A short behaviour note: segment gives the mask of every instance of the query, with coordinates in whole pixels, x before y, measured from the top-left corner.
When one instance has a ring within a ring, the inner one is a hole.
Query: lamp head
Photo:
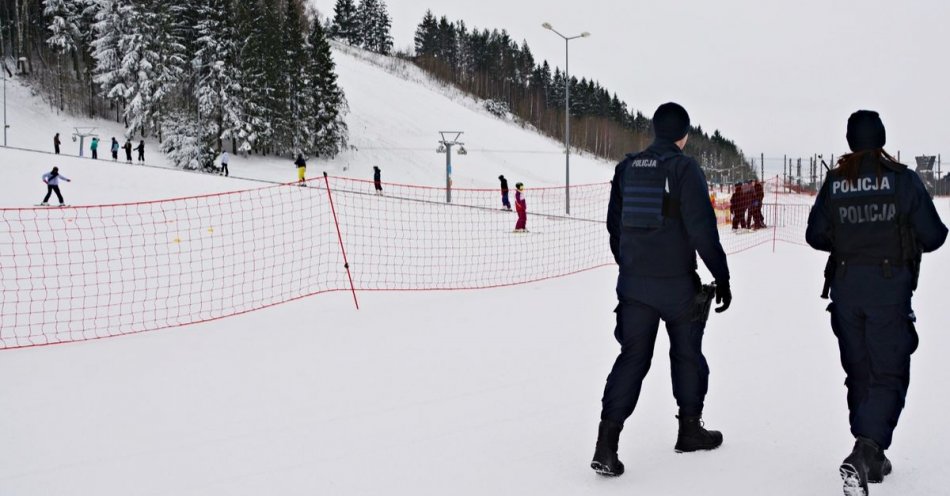
[[[587,38],[591,36],[592,35],[588,32],[583,32],[580,36],[583,38]]]
[[[547,22],[546,22],[542,24],[542,27],[545,29],[551,30],[553,29],[551,24]]]

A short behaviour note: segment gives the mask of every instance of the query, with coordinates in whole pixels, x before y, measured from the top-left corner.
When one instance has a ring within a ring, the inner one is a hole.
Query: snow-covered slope
[[[307,173],[312,177],[325,170],[333,175],[370,179],[375,165],[381,167],[384,182],[438,186],[445,185],[445,155],[437,152],[440,131],[461,131],[468,155],[453,154],[453,183],[455,187],[496,187],[498,174],[505,174],[512,184],[521,180],[529,187],[564,185],[565,163],[562,144],[516,124],[491,115],[476,101],[433,80],[412,64],[394,58],[375,55],[338,44],[334,50],[339,80],[349,102],[350,112],[347,117],[352,149],[329,161],[311,159]],[[121,124],[103,119],[90,119],[61,113],[32,92],[30,88],[14,80],[8,85],[9,146],[13,147],[52,151],[53,134],[60,131],[64,154],[78,155],[78,144],[70,140],[75,126],[96,127],[103,142],[99,159],[106,157],[109,139],[114,136],[122,141],[123,131]],[[287,182],[295,180],[296,169],[287,157],[232,157],[230,168],[232,176]],[[612,173],[612,164],[584,155],[571,155],[571,183],[578,184],[608,181]],[[168,167],[168,161],[157,152],[158,144],[154,139],[146,139],[148,163]],[[37,164],[45,168],[61,158],[37,158]]]
[[[361,311],[354,311],[351,295],[336,292],[213,323],[92,342],[0,352],[0,494],[17,496],[132,495],[204,496],[275,495],[609,495],[724,496],[841,494],[837,466],[851,448],[842,372],[820,289],[824,256],[805,248],[780,244],[777,253],[761,248],[730,258],[736,300],[728,313],[712,316],[704,344],[712,371],[705,415],[708,426],[724,431],[725,445],[715,452],[677,455],[673,450],[676,428],[665,333],[660,332],[652,371],[645,382],[640,404],[623,432],[619,452],[628,472],[618,480],[598,477],[589,469],[605,377],[619,349],[613,337],[615,269],[603,269],[541,284],[475,292],[413,293],[360,293]],[[896,472],[872,492],[876,496],[946,494],[942,471],[948,462],[947,435],[940,427],[950,403],[945,391],[950,375],[943,350],[950,346],[949,319],[942,309],[950,249],[925,257],[919,297],[915,301],[921,338],[908,403],[890,453]],[[96,175],[64,187],[71,196],[81,187],[97,198],[126,198],[137,180],[155,198],[181,194],[185,175],[167,170],[150,175],[131,167],[89,164],[115,178],[113,182]],[[4,174],[0,197],[20,195],[21,178]],[[210,176],[206,179],[226,185],[237,183]],[[950,214],[944,199],[939,212]]]

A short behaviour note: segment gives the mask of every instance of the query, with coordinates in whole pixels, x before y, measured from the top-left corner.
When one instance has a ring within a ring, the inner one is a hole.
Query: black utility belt
[[[856,257],[858,258],[838,259],[838,265],[874,266],[880,266],[887,265],[897,267],[908,265],[908,262],[903,260],[897,259],[874,258]]]

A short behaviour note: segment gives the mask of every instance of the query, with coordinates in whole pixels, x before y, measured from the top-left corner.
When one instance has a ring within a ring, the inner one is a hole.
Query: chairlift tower
[[[452,182],[451,178],[452,172],[452,147],[459,146],[458,155],[467,155],[467,151],[464,147],[464,143],[460,142],[459,139],[464,132],[448,131],[440,131],[441,139],[436,153],[446,154],[446,202],[451,204],[451,190]],[[448,138],[454,134],[454,138]]]
[[[79,143],[79,157],[84,157],[85,138],[90,137],[98,137],[97,128],[95,127],[74,127],[74,132],[72,135],[72,139],[75,143],[78,137]]]

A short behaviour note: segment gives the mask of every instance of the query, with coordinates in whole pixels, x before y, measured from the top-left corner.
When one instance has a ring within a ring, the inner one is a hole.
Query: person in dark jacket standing
[[[375,193],[378,195],[382,195],[383,193],[381,181],[381,171],[378,166],[374,166],[374,183]]]
[[[112,137],[110,147],[111,155],[114,161],[117,161],[120,148],[119,144],[115,137]]]
[[[137,154],[137,161],[140,162],[144,162],[145,160],[145,145],[144,140],[140,140],[140,142],[138,145],[135,149],[138,153]]]
[[[726,256],[720,243],[715,213],[709,200],[706,178],[695,160],[683,154],[690,127],[689,114],[679,104],[669,103],[659,106],[653,118],[655,142],[641,153],[628,155],[616,168],[612,184],[607,220],[611,250],[619,267],[615,337],[621,345],[620,353],[607,379],[595,452],[591,466],[599,474],[618,477],[625,470],[617,455],[619,436],[625,422],[637,405],[642,383],[650,367],[660,320],[665,321],[669,336],[673,392],[679,408],[679,430],[674,450],[681,452],[716,449],[723,442],[722,433],[705,429],[701,420],[708,383],[709,368],[702,351],[702,341],[706,318],[705,313],[696,311],[701,293],[696,261],[696,252],[716,279],[715,300],[722,305],[715,311],[723,312],[731,305],[730,277]]]
[[[306,178],[305,180],[306,173],[306,169],[307,165],[302,154],[298,154],[296,161],[294,163],[297,169],[298,175],[298,184],[301,186],[306,186]]]
[[[856,441],[852,452],[839,467],[846,495],[867,495],[868,483],[881,482],[892,470],[892,465],[885,455],[904,405],[910,378],[910,359],[919,344],[911,298],[916,288],[922,254],[934,251],[943,245],[948,234],[919,176],[885,152],[886,132],[878,113],[862,109],[849,117],[846,136],[852,153],[841,157],[835,169],[830,171],[809,215],[806,240],[814,249],[831,253],[825,275],[832,302],[828,307],[833,331],[838,340],[841,362],[845,372],[851,432]]]
[[[55,154],[60,154],[60,145],[61,147],[60,133],[56,133],[53,141]]]
[[[498,178],[500,182],[502,201],[503,206],[509,211],[511,211],[511,206],[509,198],[509,188],[507,180],[503,175],[499,175]]]
[[[126,143],[122,146],[125,152],[126,158],[127,163],[131,164],[132,162],[132,153],[133,147],[130,139],[127,139]]]

